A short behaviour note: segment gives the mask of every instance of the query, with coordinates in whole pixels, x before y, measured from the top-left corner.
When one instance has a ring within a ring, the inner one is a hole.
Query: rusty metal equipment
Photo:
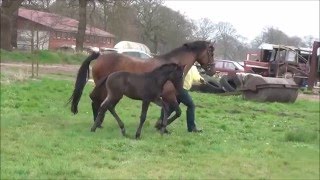
[[[314,41],[313,46],[312,54],[311,59],[311,67],[308,79],[308,89],[311,90],[313,89],[315,83],[317,78],[318,78],[319,81],[320,67],[320,58],[318,53],[317,55],[317,51],[320,47],[320,42],[318,41]]]
[[[277,78],[268,77],[264,77],[257,75],[250,74],[245,77],[243,84],[243,86],[241,89],[243,96],[243,98],[247,100],[251,100],[263,102],[267,101],[270,102],[290,102],[294,103],[297,98],[298,94],[298,86],[294,81],[293,79]]]

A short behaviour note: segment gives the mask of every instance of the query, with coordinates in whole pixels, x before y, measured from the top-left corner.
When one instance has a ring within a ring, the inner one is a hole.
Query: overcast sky
[[[269,1],[219,1],[215,0],[211,1],[199,1],[193,0],[185,1],[181,0],[177,1],[171,0],[166,0],[164,5],[185,15],[191,19],[197,20],[201,18],[209,18],[215,23],[220,21],[229,22],[234,26],[239,34],[245,37],[250,41],[260,34],[264,27],[271,26],[277,28],[290,36],[297,36],[301,37],[309,35],[319,38],[319,0],[291,1],[277,1],[273,0]]]

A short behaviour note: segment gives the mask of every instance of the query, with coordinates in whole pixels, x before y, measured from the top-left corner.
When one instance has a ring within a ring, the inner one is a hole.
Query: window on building
[[[66,37],[66,33],[62,32],[61,35],[61,39],[65,39]]]
[[[56,32],[51,32],[51,37],[55,39],[56,37]]]
[[[57,39],[61,39],[62,35],[62,33],[60,32],[56,32],[56,37]]]

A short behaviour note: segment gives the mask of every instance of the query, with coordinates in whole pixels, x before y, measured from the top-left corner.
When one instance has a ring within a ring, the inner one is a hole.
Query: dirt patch
[[[57,64],[48,65],[40,64],[39,64],[39,73],[49,74],[56,73],[71,73],[73,74],[77,72],[80,66],[78,65]],[[32,72],[32,65],[29,63],[1,63],[1,70],[18,69],[16,68]],[[34,66],[35,70],[37,68],[35,64]]]
[[[303,99],[313,101],[320,101],[320,99],[318,98],[320,98],[319,94],[307,94],[299,93],[298,98],[299,99]]]
[[[39,64],[39,76],[46,75],[52,75],[52,77],[62,79],[74,80],[75,78],[80,65],[58,64],[53,64],[49,65]],[[28,78],[31,77],[32,73],[32,68],[30,63],[0,63],[1,69],[1,73],[5,75],[10,77],[11,79],[20,81]],[[315,90],[315,94],[307,94],[299,93],[298,98],[299,99],[304,99],[312,101],[320,101],[319,98],[319,90]],[[9,82],[8,78],[1,78],[1,82]]]

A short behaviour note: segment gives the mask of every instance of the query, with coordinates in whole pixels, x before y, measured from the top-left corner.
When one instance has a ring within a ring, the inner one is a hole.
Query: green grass
[[[130,138],[123,138],[116,122],[108,112],[102,128],[93,133],[89,131],[92,124],[91,106],[88,95],[93,85],[88,83],[79,105],[79,114],[73,116],[65,104],[73,89],[73,82],[64,80],[56,80],[49,78],[23,81],[1,85],[1,179],[133,179],[211,179],[215,178],[232,179],[319,179],[319,102],[299,100],[292,104],[272,103],[262,103],[245,101],[239,96],[219,96],[211,94],[191,93],[197,106],[196,113],[198,126],[203,128],[204,132],[200,134],[188,133],[186,128],[185,108],[182,104],[183,115],[168,128],[172,133],[168,135],[161,136],[153,127],[155,122],[159,115],[159,108],[154,105],[150,107],[146,122],[143,128],[141,140],[133,139],[138,123],[141,102],[124,98],[117,107],[118,113],[123,120]],[[1,79],[6,77],[1,74]]]
[[[28,62],[39,60],[40,63],[44,63],[49,64],[58,63],[75,64],[79,64],[83,62],[83,61],[87,56],[87,55],[79,53],[79,54],[56,52],[45,50],[37,51],[33,54],[29,53],[31,52],[13,51],[12,52],[6,51],[1,49],[1,61],[4,62]]]

